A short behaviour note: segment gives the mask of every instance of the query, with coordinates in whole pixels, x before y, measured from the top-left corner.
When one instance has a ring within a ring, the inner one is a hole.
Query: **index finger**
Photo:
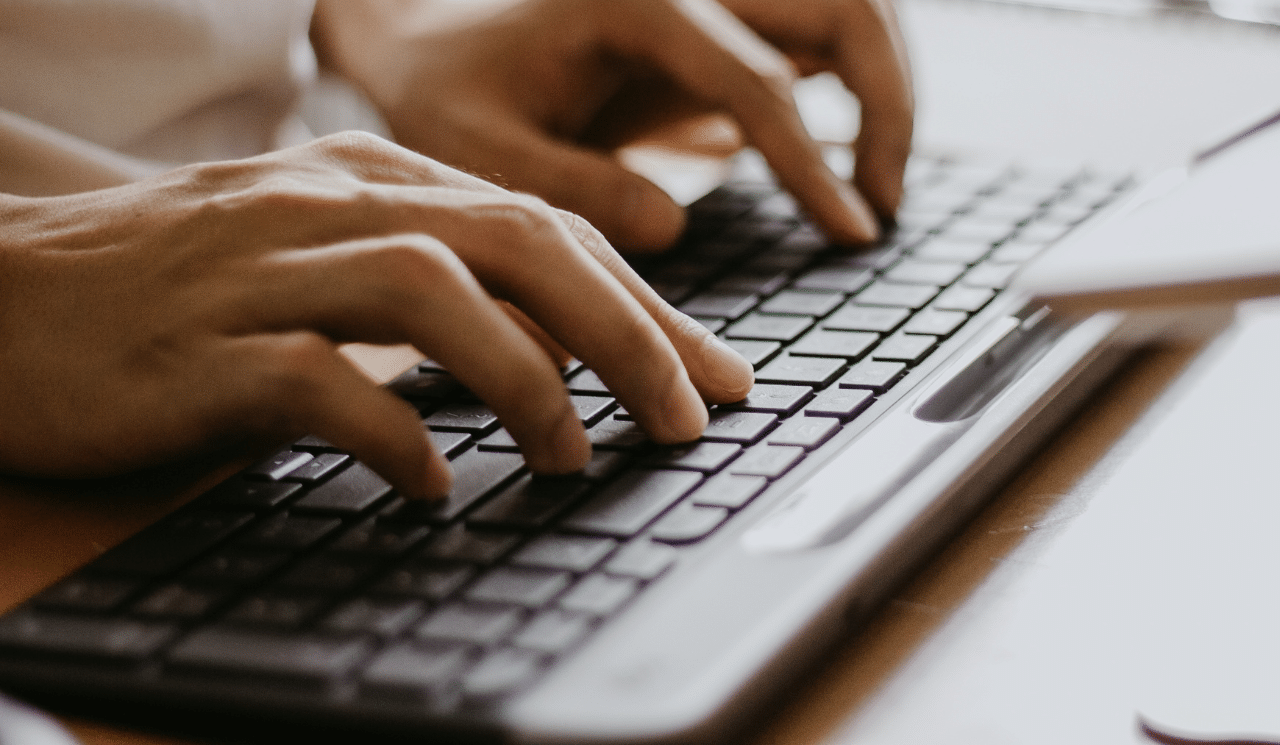
[[[861,123],[856,145],[854,183],[881,215],[895,214],[902,197],[904,173],[911,146],[914,110],[914,98],[907,55],[892,5],[885,0],[857,0],[847,5],[838,22],[837,49],[837,73],[859,100],[861,107]]]
[[[736,118],[754,145],[760,150],[783,184],[804,204],[820,227],[837,242],[866,243],[878,237],[878,224],[870,207],[852,186],[835,175],[824,163],[819,146],[808,136],[791,92],[794,73],[789,61],[721,5],[705,0],[675,3],[638,3],[627,6],[630,12],[616,14],[611,43],[625,53],[649,60],[695,94],[725,108]]]

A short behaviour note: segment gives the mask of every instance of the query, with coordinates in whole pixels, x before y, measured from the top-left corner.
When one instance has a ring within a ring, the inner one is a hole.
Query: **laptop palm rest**
[[[909,404],[888,413],[868,434],[855,442],[743,535],[740,541],[749,552],[780,553],[809,549],[833,543],[848,535],[869,512],[893,495],[961,437],[1006,390],[1037,364],[1062,336],[1062,328],[1046,321],[1048,308],[998,318],[937,374]]]

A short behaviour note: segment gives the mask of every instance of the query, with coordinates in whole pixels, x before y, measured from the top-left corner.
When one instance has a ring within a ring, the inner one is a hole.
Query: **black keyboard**
[[[532,684],[677,564],[769,486],[853,422],[993,299],[1021,264],[1129,186],[1128,178],[979,167],[917,157],[908,172],[908,193],[896,229],[878,247],[856,250],[829,245],[784,193],[765,183],[728,183],[691,206],[688,234],[672,252],[634,262],[662,296],[726,340],[756,366],[758,384],[743,402],[711,408],[709,428],[697,443],[665,448],[649,442],[592,371],[575,365],[566,370],[566,383],[595,450],[586,472],[572,477],[533,478],[497,417],[444,370],[427,361],[388,385],[415,405],[457,474],[447,502],[405,502],[374,472],[323,440],[307,437],[214,488],[0,619],[0,684],[19,690],[72,691],[82,699],[162,700],[173,692],[201,692],[206,709],[233,714],[247,701],[280,699],[335,712],[365,702],[393,719],[398,707],[427,710],[441,722],[465,728],[468,719]]]

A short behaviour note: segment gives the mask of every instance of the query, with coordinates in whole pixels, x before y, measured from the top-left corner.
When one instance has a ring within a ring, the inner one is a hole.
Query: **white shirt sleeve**
[[[308,140],[312,135],[296,114],[300,98],[317,80],[316,58],[307,38],[314,0],[35,0],[0,0],[0,139],[0,190],[23,195],[63,193],[120,183],[183,163],[244,157]]]

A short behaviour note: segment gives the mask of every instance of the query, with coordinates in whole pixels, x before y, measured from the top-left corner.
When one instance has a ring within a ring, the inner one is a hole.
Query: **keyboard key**
[[[639,470],[626,473],[618,480],[608,485],[569,516],[562,525],[572,531],[619,537],[633,536],[698,484],[702,477],[697,473],[681,471],[657,471]]]
[[[701,440],[746,444],[750,444],[759,440],[777,421],[777,417],[773,414],[731,410],[722,408],[715,408],[710,412],[708,425],[702,436]]]
[[[771,359],[783,347],[780,343],[773,341],[747,340],[741,339],[726,339],[724,343],[737,352],[757,369]]]
[[[346,674],[369,653],[369,645],[363,640],[339,639],[309,635],[289,636],[231,629],[210,628],[196,631],[177,644],[167,655],[171,664],[180,668],[238,674],[253,677],[267,676],[284,678],[295,682],[324,685]]]
[[[308,435],[296,441],[292,446],[294,450],[304,450],[312,453],[341,451],[342,450],[325,439],[314,435]]]
[[[941,310],[934,307],[930,307],[923,310],[912,318],[903,328],[904,333],[917,334],[929,334],[946,338],[968,320],[968,314],[959,311]]]
[[[725,335],[731,339],[750,339],[781,342],[790,342],[806,331],[814,322],[813,318],[806,316],[765,315],[754,313],[729,327]]]
[[[315,488],[294,503],[293,507],[296,511],[347,515],[359,513],[369,508],[391,492],[391,487],[386,481],[362,463],[356,462],[337,476]]]
[[[410,595],[431,600],[441,600],[449,596],[474,576],[477,571],[474,567],[464,564],[423,561],[414,561],[394,569],[372,588],[378,592],[402,595]]]
[[[791,273],[801,269],[810,263],[810,257],[804,254],[800,254],[766,251],[757,255],[745,263],[742,267],[745,272],[766,274],[776,272],[784,272]]]
[[[618,543],[613,539],[583,536],[552,534],[538,537],[518,551],[511,559],[511,563],[521,565],[565,570],[582,573],[590,570],[616,549]]]
[[[829,313],[844,302],[845,297],[842,293],[834,292],[815,292],[785,291],[779,293],[761,305],[760,310],[765,313],[788,314],[815,316],[823,316]]]
[[[1014,230],[1014,222],[1007,220],[999,220],[983,219],[970,213],[948,225],[945,229],[944,236],[946,240],[961,243],[983,244],[989,247],[1008,236]]]
[[[771,432],[766,441],[772,445],[790,445],[802,447],[806,449],[812,449],[820,445],[827,440],[839,430],[841,426],[837,419],[820,417],[795,417],[785,422],[777,429]]]
[[[397,524],[371,518],[349,528],[330,546],[330,550],[335,551],[374,556],[396,556],[402,554],[425,538],[430,532],[429,527],[413,524]]]
[[[218,553],[203,560],[186,573],[185,578],[199,582],[237,585],[250,583],[259,580],[280,567],[293,555],[289,551],[269,550],[233,546],[222,549]]]
[[[851,418],[867,408],[874,400],[872,391],[841,388],[831,388],[817,394],[813,400],[805,407],[804,412],[806,416],[817,417],[837,417],[843,419]],[[841,382],[848,378],[848,373]]]
[[[838,382],[839,387],[866,389],[882,392],[894,384],[905,374],[906,368],[904,363],[884,361],[865,360],[852,366]]]
[[[861,304],[887,306],[915,309],[921,308],[931,300],[940,290],[936,285],[908,284],[900,284],[878,281],[856,296],[855,300]]]
[[[858,331],[887,333],[896,328],[911,315],[910,309],[902,308],[850,305],[844,307],[822,322],[822,328],[845,331]]]
[[[477,449],[484,451],[513,452],[520,452],[519,446],[505,428],[500,428],[477,441]],[[461,433],[442,433],[446,434],[463,434]],[[470,435],[461,435],[469,439]]]
[[[654,580],[672,567],[676,561],[676,551],[668,546],[652,542],[645,538],[626,545],[607,562],[605,569],[609,574],[627,576],[642,580]]]
[[[610,391],[594,371],[582,367],[569,381],[567,387],[571,394],[596,394],[611,395]]]
[[[306,559],[286,572],[282,578],[277,581],[278,586],[337,592],[350,590],[359,582],[371,574],[378,564],[377,560],[370,557],[323,553]]]
[[[207,615],[214,607],[225,599],[230,591],[226,588],[199,587],[180,583],[171,583],[156,590],[134,606],[133,612],[139,615],[176,619],[196,619]]]
[[[471,439],[469,434],[462,432],[452,432],[431,430],[428,435],[437,449],[444,457],[451,459],[459,454],[470,445]]]
[[[314,458],[304,463],[286,476],[289,480],[307,483],[314,483],[322,480],[330,475],[349,461],[351,456],[341,453],[321,453]]]
[[[585,427],[590,427],[604,418],[616,405],[612,399],[599,396],[583,395],[571,395],[570,400],[578,416],[583,422]]]
[[[313,593],[293,593],[263,592],[247,598],[231,609],[223,618],[228,622],[238,624],[275,627],[281,629],[289,629],[296,628],[311,618],[327,601],[326,597]]]
[[[593,451],[586,465],[580,475],[582,479],[593,482],[606,480],[614,475],[631,461],[632,457],[630,452],[614,450],[601,450]]]
[[[480,645],[496,644],[510,634],[521,621],[522,614],[513,608],[453,603],[440,608],[433,613],[415,630],[419,638],[473,643]]]
[[[289,549],[301,549],[310,546],[341,526],[341,520],[335,518],[307,517],[284,514],[278,515],[255,527],[242,539],[245,544],[262,547]]]
[[[442,694],[461,676],[471,661],[466,646],[455,644],[422,645],[402,643],[392,646],[377,655],[361,675],[360,693],[375,699],[420,699]]]
[[[1070,227],[1046,221],[1038,221],[1030,224],[1019,231],[1015,238],[1017,242],[1032,244],[1039,243],[1045,245],[1052,243],[1062,236]]]
[[[433,430],[466,432],[474,436],[480,436],[490,433],[499,426],[497,416],[484,404],[453,403],[447,405],[426,417],[423,421],[424,425]]]
[[[595,574],[586,576],[559,600],[559,606],[567,610],[599,616],[607,616],[612,614],[635,595],[638,589],[637,583],[632,579]]]
[[[125,599],[141,589],[142,584],[140,581],[117,578],[82,576],[72,576],[45,590],[35,597],[32,602],[40,608],[86,612],[106,612],[118,607]]]
[[[961,284],[966,286],[983,287],[1002,289],[1006,287],[1019,267],[1015,264],[984,263],[975,267],[961,279]]]
[[[0,617],[0,648],[30,655],[89,657],[118,662],[139,662],[154,654],[175,635],[176,629],[169,624],[42,613],[27,608]]]
[[[918,246],[912,250],[912,257],[919,260],[973,264],[982,259],[992,249],[992,241],[986,240],[976,240],[950,239],[945,236],[933,238]]]
[[[1025,263],[1036,256],[1044,250],[1048,244],[1042,241],[1033,241],[1023,240],[1021,234],[1001,244],[992,254],[990,261],[996,264],[1010,263],[1015,265]]]
[[[789,194],[779,192],[773,194],[762,200],[757,204],[753,212],[753,217],[770,220],[798,220],[800,216],[800,209],[796,202]]]
[[[484,504],[468,518],[467,524],[478,527],[507,528],[531,530],[543,527],[573,504],[587,491],[588,484],[578,477],[536,477],[525,475]]]
[[[799,409],[812,395],[812,389],[806,386],[774,385],[757,382],[743,401],[724,407],[756,412],[789,414]]]
[[[389,390],[404,398],[416,400],[437,400],[455,396],[464,390],[463,386],[452,376],[440,370],[417,370],[400,376],[388,384]]]
[[[429,540],[419,554],[423,558],[440,560],[490,564],[498,560],[519,542],[520,537],[512,534],[471,530],[463,525],[455,525]]]
[[[384,637],[397,636],[420,618],[425,610],[424,604],[417,600],[398,598],[374,598],[360,597],[344,604],[326,616],[319,626],[325,630],[348,634],[369,633]]]
[[[515,645],[526,649],[553,654],[558,654],[568,650],[584,637],[591,630],[591,618],[585,615],[557,610],[548,610],[539,614],[511,639]]]
[[[460,645],[433,645],[427,646],[399,643],[378,654],[361,675],[361,693],[372,698],[389,698],[395,699],[429,697],[441,694],[457,680],[470,663],[467,647]]]
[[[566,572],[527,567],[498,567],[483,575],[466,590],[465,597],[470,601],[510,604],[533,608],[542,608],[568,586],[572,576]]]
[[[754,446],[730,466],[730,472],[737,475],[760,476],[775,478],[782,475],[802,459],[805,453],[804,448],[763,444]]]
[[[725,292],[709,291],[700,294],[678,306],[683,313],[691,315],[721,318],[732,320],[742,316],[755,306],[759,299],[756,294],[743,292]]]
[[[693,444],[667,447],[651,452],[642,458],[642,464],[650,467],[683,469],[706,472],[715,472],[742,451],[740,445],[718,442],[699,442]]]
[[[629,450],[637,448],[648,441],[647,434],[633,421],[626,421],[606,416],[587,430],[587,435],[594,448]]]
[[[807,334],[787,350],[790,355],[836,357],[852,361],[861,357],[881,338],[877,333],[815,329]]]
[[[279,480],[315,456],[311,453],[286,450],[252,466],[245,471],[245,476],[275,481]]]
[[[727,324],[727,320],[720,318],[694,317],[694,320],[701,324],[705,329],[714,334],[719,333]]]
[[[817,387],[824,387],[837,379],[847,364],[843,358],[807,357],[784,355],[774,360],[757,372],[756,380],[763,383],[811,385]]]
[[[227,480],[198,499],[201,506],[226,508],[239,508],[258,511],[267,510],[281,504],[300,491],[302,487],[298,483],[275,482],[258,482],[243,480],[237,477]]]
[[[477,450],[468,450],[452,462],[454,473],[454,482],[449,495],[445,500],[401,500],[380,516],[387,521],[433,524],[443,524],[451,521],[471,506],[493,492],[522,470],[524,462],[519,453],[489,452]]]
[[[489,653],[478,662],[474,668],[462,678],[462,692],[471,699],[487,699],[511,693],[531,681],[541,670],[541,656],[534,653],[511,649],[499,649]]]
[[[651,539],[662,542],[680,544],[694,542],[707,536],[722,524],[728,517],[728,510],[721,507],[698,506],[687,502],[678,505],[659,519],[650,531]]]
[[[873,359],[884,361],[896,361],[911,364],[917,363],[925,357],[937,344],[937,337],[929,335],[924,335],[897,333],[884,340],[872,353]]]
[[[713,284],[712,291],[735,293],[748,293],[766,297],[774,294],[790,281],[790,274],[785,271],[774,271],[765,273],[736,273]]]
[[[180,511],[143,530],[101,556],[94,565],[95,570],[105,573],[147,575],[165,574],[175,570],[225,539],[252,519],[252,514],[247,513],[189,509]]]
[[[906,259],[893,267],[884,274],[884,278],[893,282],[909,284],[948,285],[954,282],[967,269],[967,265],[962,263],[926,262]]]
[[[764,490],[768,483],[766,478],[758,476],[741,476],[725,473],[711,478],[691,495],[691,502],[698,505],[739,509]]]
[[[849,267],[820,267],[810,270],[801,275],[792,285],[793,289],[806,290],[827,290],[848,293],[857,292],[871,282],[873,275],[872,270]]]
[[[987,304],[995,296],[995,290],[988,288],[956,286],[943,291],[934,302],[934,307],[943,310],[950,310],[970,312],[975,312]]]
[[[827,239],[816,229],[807,225],[802,226],[778,241],[770,250],[792,253],[815,254],[825,250],[831,246]]]

